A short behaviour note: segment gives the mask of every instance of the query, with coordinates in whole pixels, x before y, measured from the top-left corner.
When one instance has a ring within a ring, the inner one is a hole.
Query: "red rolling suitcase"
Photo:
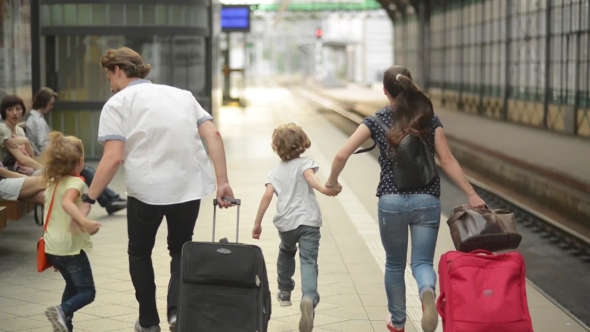
[[[534,332],[528,306],[526,291],[525,263],[521,254],[517,252],[512,252],[496,254],[483,250],[476,250],[469,253],[451,251],[442,255],[439,263],[440,295],[437,302],[437,309],[442,318],[444,332]]]

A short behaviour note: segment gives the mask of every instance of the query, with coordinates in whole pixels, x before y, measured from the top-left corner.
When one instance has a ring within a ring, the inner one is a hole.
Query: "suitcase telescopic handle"
[[[237,206],[241,205],[241,199],[229,198],[225,198],[224,201],[234,204],[239,205]],[[213,205],[216,206],[218,205],[218,200],[216,199],[213,200]]]
[[[237,215],[236,236],[236,243],[238,243],[239,239],[239,231],[240,213],[241,199],[229,198],[225,198],[224,201],[237,205]],[[215,242],[216,220],[216,209],[218,205],[218,200],[214,198],[213,203],[214,208],[213,219],[213,220],[212,242]]]

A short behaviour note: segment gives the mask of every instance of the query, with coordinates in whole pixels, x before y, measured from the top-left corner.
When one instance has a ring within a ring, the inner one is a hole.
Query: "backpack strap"
[[[374,114],[369,117],[371,118],[386,132],[387,132],[391,129],[375,114]],[[358,154],[368,152],[372,150],[376,147],[377,143],[376,140],[373,145],[371,147],[357,150],[352,154]]]
[[[374,143],[371,147],[362,149],[360,149],[354,152],[353,154],[358,154],[368,152],[372,150],[376,147],[377,143],[375,141]]]
[[[373,118],[380,127],[386,132],[388,132],[390,129],[390,127],[385,124],[376,114],[372,115],[371,114],[371,118]]]

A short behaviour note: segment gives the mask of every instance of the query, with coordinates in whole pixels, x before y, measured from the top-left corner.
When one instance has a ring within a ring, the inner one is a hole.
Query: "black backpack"
[[[386,152],[387,158],[391,160],[393,164],[393,173],[397,189],[402,190],[421,188],[425,187],[429,185],[439,178],[434,158],[428,145],[420,136],[410,135],[406,135],[402,140],[396,152],[392,146],[388,146]],[[391,129],[376,115],[371,116],[375,121],[379,125],[387,132]],[[377,143],[375,143],[372,147],[356,151],[355,154],[367,152],[374,149]]]

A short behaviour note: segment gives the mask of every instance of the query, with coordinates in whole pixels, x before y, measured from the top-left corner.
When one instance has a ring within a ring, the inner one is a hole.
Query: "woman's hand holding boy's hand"
[[[342,190],[342,186],[337,182],[332,183],[328,182],[325,184],[326,192],[328,193],[323,193],[329,196],[334,196],[338,195],[341,191]]]
[[[326,186],[325,186],[322,191],[323,194],[332,197],[337,196],[340,192],[341,191],[341,187],[339,188],[334,188],[336,187],[330,188],[329,188]]]

